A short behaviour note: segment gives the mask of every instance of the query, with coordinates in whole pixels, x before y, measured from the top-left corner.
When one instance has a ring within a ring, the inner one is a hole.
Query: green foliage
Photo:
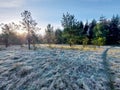
[[[93,45],[101,46],[105,44],[106,38],[104,37],[96,37],[98,38],[94,38],[92,41]]]
[[[67,29],[63,32],[63,36],[62,34],[63,38],[65,38],[67,42],[70,46],[74,44],[75,42],[75,38],[73,34],[72,32],[71,34],[72,30]],[[68,31],[67,32],[67,30],[68,30]]]
[[[63,33],[61,29],[56,29],[55,34],[56,44],[60,44],[64,43],[64,38],[62,37],[62,33]]]
[[[28,47],[30,50],[30,44],[34,44],[32,45],[35,46],[35,43],[40,43],[57,44],[69,44],[70,46],[76,44],[83,44],[83,46],[87,46],[85,45],[89,44],[99,45],[98,46],[109,44],[107,45],[115,44],[119,44],[120,42],[120,18],[118,15],[114,16],[110,19],[109,20],[102,16],[99,21],[99,22],[94,19],[89,23],[87,21],[85,24],[81,21],[78,21],[75,17],[75,16],[68,13],[64,14],[63,15],[61,22],[63,29],[63,30],[58,29],[54,31],[53,26],[52,27],[49,23],[45,31],[45,35],[43,36],[37,35],[38,32],[35,30],[39,29],[36,27],[37,23],[32,19],[31,12],[27,11],[25,11],[21,13],[22,19],[23,17],[22,25],[18,25],[11,23],[11,25],[9,24],[0,24],[2,30],[2,34],[0,36],[0,43],[3,44],[3,42],[6,46],[6,47],[10,44],[17,44],[21,42],[26,43],[25,39],[26,40],[27,38]],[[18,27],[24,27],[21,29],[23,29],[27,31],[27,35],[23,34],[25,35],[18,37],[16,33],[10,31],[13,30],[17,30]]]
[[[94,27],[94,32],[93,30],[94,34],[94,37],[107,37],[107,35],[109,31],[105,28],[104,28],[103,24],[99,23]]]
[[[67,12],[66,16],[64,13],[63,16],[63,17],[61,22],[63,27],[66,28],[70,28],[74,26],[76,22],[76,20],[74,16],[75,15],[71,15]]]
[[[106,40],[106,38],[104,37],[99,37],[97,41],[98,41],[98,46],[104,45]]]
[[[88,43],[89,39],[85,36],[82,41],[83,47],[86,47]]]
[[[65,14],[67,15],[63,14],[62,23],[62,25],[64,29],[63,31],[63,35],[62,35],[66,40],[67,42],[70,46],[77,43],[80,43],[80,39],[82,36],[83,28],[84,26],[82,22],[78,22],[74,17],[74,15],[70,15],[69,13]]]
[[[103,24],[106,22],[101,20],[101,22],[97,24],[94,28],[93,33],[94,31],[94,39],[93,37],[92,42],[95,46],[96,45],[100,46],[106,44],[106,39],[109,31],[107,30],[106,25],[107,24]]]

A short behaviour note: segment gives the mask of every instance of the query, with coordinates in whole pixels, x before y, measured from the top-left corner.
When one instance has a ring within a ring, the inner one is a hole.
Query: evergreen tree
[[[75,29],[76,31],[76,35],[75,33],[76,39],[76,44],[81,44],[82,42],[82,40],[84,36],[83,34],[84,30],[84,25],[82,21],[78,22],[77,21]]]
[[[96,45],[100,46],[105,44],[106,42],[106,37],[108,32],[107,31],[104,27],[102,23],[98,23],[94,28],[93,33],[94,31],[94,39],[93,37],[92,42],[95,46]]]
[[[65,14],[67,15],[63,14],[62,23],[62,25],[64,29],[63,32],[63,36],[67,41],[67,42],[70,46],[77,43],[81,42],[81,35],[83,31],[83,28],[84,26],[82,22],[78,22],[75,18],[74,15],[70,15],[69,13]]]
[[[50,25],[52,24],[48,24],[46,29],[45,30],[45,35],[44,40],[45,38],[46,43],[50,44],[48,45],[55,43],[55,34],[53,30],[53,26]]]
[[[90,40],[90,42],[93,37],[93,30],[97,23],[95,19],[93,19],[91,23],[89,25],[89,30],[88,34],[89,32],[88,36],[89,40]]]
[[[120,24],[120,18],[118,15],[114,16],[113,16],[110,23],[109,37],[109,44],[118,44],[118,42],[120,39],[120,26],[119,28]]]
[[[64,29],[63,33],[63,37],[67,40],[67,42],[71,47],[72,43],[73,45],[75,41],[74,39],[75,37],[74,36],[75,30],[73,29],[76,23],[76,21],[74,17],[74,15],[70,15],[69,13],[65,14],[67,15],[63,14],[62,23],[62,25]]]
[[[83,35],[86,35],[89,27],[88,22],[88,20],[85,24],[84,28]]]
[[[63,30],[58,29],[56,29],[55,34],[56,44],[63,44],[64,40],[63,42],[62,31]]]

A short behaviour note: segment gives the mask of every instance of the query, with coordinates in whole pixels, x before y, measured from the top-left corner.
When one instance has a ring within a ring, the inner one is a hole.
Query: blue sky
[[[29,10],[32,14],[33,20],[34,18],[43,31],[45,29],[46,25],[50,23],[51,24],[56,28],[61,28],[61,21],[63,13],[69,12],[70,14],[74,14],[76,18],[76,19],[81,20],[85,22],[88,20],[89,21],[91,21],[94,17],[97,20],[99,20],[99,17],[103,15],[104,16],[107,18],[111,18],[115,13],[115,15],[120,13],[120,0],[0,0],[0,23],[8,23],[13,21],[14,22],[18,22],[22,19],[20,15],[20,13],[24,11],[25,10]]]

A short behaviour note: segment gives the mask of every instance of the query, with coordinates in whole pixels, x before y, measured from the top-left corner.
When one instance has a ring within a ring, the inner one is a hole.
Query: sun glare
[[[17,34],[20,35],[25,34],[23,33],[27,33],[23,30],[17,30]]]

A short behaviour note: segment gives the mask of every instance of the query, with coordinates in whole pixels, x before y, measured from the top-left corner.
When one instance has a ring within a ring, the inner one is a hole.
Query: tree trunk
[[[5,46],[7,49],[8,45],[8,40],[6,38],[5,42]]]
[[[30,51],[30,37],[28,40],[28,48]]]
[[[6,49],[8,46],[7,42],[5,45]]]
[[[30,32],[29,28],[30,30],[29,24],[30,23],[27,24],[28,28],[28,48],[30,51],[30,41],[31,43],[30,38]]]
[[[72,46],[71,42],[70,45],[69,43],[70,47]]]

